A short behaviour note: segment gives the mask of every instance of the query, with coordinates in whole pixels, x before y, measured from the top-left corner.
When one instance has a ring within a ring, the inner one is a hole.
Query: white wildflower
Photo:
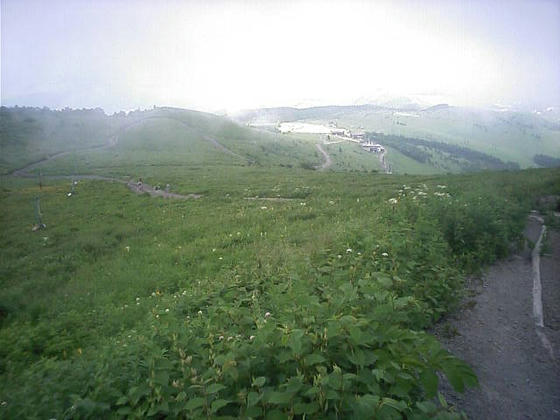
[[[169,308],[166,308],[165,311],[167,313],[170,311]]]
[[[268,208],[266,206],[262,206],[261,209],[261,210],[265,210]]]
[[[270,312],[266,312],[265,314],[265,318],[267,318],[271,316],[271,313]]]
[[[224,337],[223,335],[220,335],[218,339],[221,341],[225,338]]]
[[[251,341],[256,337],[253,335],[252,334],[249,338],[250,341],[251,339]]]
[[[397,204],[398,202],[397,198],[391,198],[387,201],[389,201],[389,203],[393,204]]]
[[[342,258],[342,255],[338,254],[337,256],[339,259]]]
[[[202,311],[200,309],[198,312],[198,315],[202,315]]]
[[[382,256],[387,257],[388,257],[388,253],[384,252],[383,251]]]
[[[351,253],[352,251],[351,247],[350,249],[349,247],[346,251],[347,253]]]

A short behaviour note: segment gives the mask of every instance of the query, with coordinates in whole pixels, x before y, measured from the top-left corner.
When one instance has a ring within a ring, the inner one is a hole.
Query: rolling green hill
[[[2,170],[6,173],[41,160],[46,161],[29,169],[30,173],[50,175],[93,174],[145,177],[150,177],[172,167],[230,166],[295,167],[318,168],[323,162],[324,158],[315,146],[322,140],[314,136],[297,135],[287,136],[242,126],[228,119],[211,114],[172,108],[156,108],[152,110],[115,114],[109,117],[99,110],[69,111],[55,111],[26,108],[2,108],[2,130],[0,140],[2,151]],[[380,170],[379,162],[374,156],[361,154],[357,149],[340,146],[333,150],[333,170]]]
[[[338,127],[381,133],[386,135],[410,138],[425,142],[446,143],[479,152],[500,160],[506,165],[511,163],[518,164],[521,168],[540,167],[542,163],[551,161],[535,158],[538,154],[551,158],[560,158],[560,122],[556,115],[540,115],[532,113],[475,109],[441,105],[424,109],[396,109],[372,105],[359,106],[335,106],[300,109],[292,108],[276,108],[248,111],[234,116],[239,122],[250,123],[300,121],[321,124],[335,123]],[[430,162],[412,158],[417,163],[402,166],[406,159],[396,154],[394,168],[399,172],[417,173],[446,171],[479,170],[485,166],[458,165],[454,161],[446,162],[444,155]],[[392,148],[402,151],[405,146],[397,147],[393,143]],[[438,154],[437,147],[428,151],[432,154]],[[391,163],[391,158],[389,154],[386,159]]]

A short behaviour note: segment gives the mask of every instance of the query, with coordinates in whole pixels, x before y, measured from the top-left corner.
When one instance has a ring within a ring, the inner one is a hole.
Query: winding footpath
[[[316,167],[317,169],[324,170],[328,169],[332,164],[332,160],[330,156],[323,148],[321,144],[317,143],[316,146],[319,152],[323,155],[324,159],[324,163]]]
[[[88,151],[99,150],[116,146],[118,142],[119,135],[129,129],[153,119],[169,119],[181,123],[189,128],[189,124],[177,118],[166,116],[150,116],[134,122],[120,129],[119,133],[112,136],[103,144],[71,151],[58,152],[20,168],[14,170],[8,175],[23,178],[32,178],[36,177],[36,175],[30,172],[50,161],[70,154]],[[173,193],[163,190],[155,188],[149,184],[133,182],[130,177],[126,177],[127,179],[118,178],[87,174],[80,174],[76,175],[44,175],[43,178],[48,179],[96,180],[126,184],[130,190],[138,194],[142,194],[146,193],[152,196],[157,197],[180,199],[194,199],[201,198],[203,195],[193,193],[185,195]],[[211,143],[214,147],[222,152],[238,158],[245,159],[244,157],[232,151],[214,139],[206,136],[202,139]]]
[[[547,242],[551,256],[540,257],[540,246],[543,236],[542,219],[532,216],[528,220],[525,235],[535,246],[532,251],[528,249],[492,266],[479,281],[472,280],[468,290],[474,297],[466,300],[462,309],[437,325],[434,332],[446,348],[472,366],[479,379],[480,388],[467,390],[464,394],[455,393],[444,380],[443,392],[449,401],[473,419],[560,419],[560,366],[557,354],[560,344],[560,232],[549,230]]]
[[[392,174],[392,171],[387,163],[385,158],[386,152],[387,151],[384,151],[379,154],[379,160],[383,170],[385,174]]]

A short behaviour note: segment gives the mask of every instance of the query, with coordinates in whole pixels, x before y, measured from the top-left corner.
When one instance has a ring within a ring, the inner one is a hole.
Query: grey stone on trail
[[[481,387],[467,390],[464,394],[455,393],[445,379],[441,385],[441,390],[451,404],[463,411],[472,419],[560,419],[560,366],[559,362],[560,340],[560,234],[549,230],[549,255],[541,258],[541,278],[543,291],[544,331],[554,350],[554,360],[544,347],[536,331],[533,311],[531,250],[527,248],[509,258],[492,265],[481,279],[470,279],[468,287],[474,296],[475,304],[466,305],[463,309],[449,316],[433,328],[433,332],[447,349],[470,365],[478,376]],[[541,225],[535,219],[529,219],[525,232],[526,237],[533,243],[537,242]],[[446,337],[445,331],[458,331],[455,337]]]

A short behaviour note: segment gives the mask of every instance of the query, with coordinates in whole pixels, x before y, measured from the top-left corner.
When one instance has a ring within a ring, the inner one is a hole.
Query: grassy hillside
[[[170,164],[168,171],[177,175],[177,190],[204,192],[200,200],[174,201],[134,195],[122,185],[91,181],[81,181],[74,196],[68,199],[66,182],[52,181],[40,191],[32,180],[2,179],[1,260],[0,399],[7,417],[77,416],[81,417],[132,416],[283,416],[307,414],[312,417],[359,416],[366,412],[389,418],[446,410],[428,401],[435,393],[440,370],[459,388],[474,381],[468,368],[442,350],[423,329],[456,303],[463,274],[506,254],[512,241],[517,239],[533,196],[559,191],[559,171],[551,171],[436,177],[407,177],[247,167],[180,169]],[[40,194],[45,230],[31,233],[34,197]]]
[[[372,173],[378,163],[374,154],[360,154],[348,143],[322,145],[332,158],[333,171],[308,170],[324,161],[316,146],[317,136],[281,135],[254,130],[209,114],[173,109],[158,109],[112,117],[107,143],[79,142],[79,151],[47,141],[45,136],[30,139],[67,153],[31,169],[45,173],[40,187],[34,178],[2,176],[0,182],[0,416],[8,418],[166,418],[365,418],[460,418],[438,395],[438,375],[443,374],[458,391],[477,383],[469,367],[445,351],[425,329],[460,302],[463,277],[508,254],[520,239],[528,211],[541,194],[560,194],[560,171],[537,170],[456,175],[401,176]],[[69,197],[69,181],[46,176],[75,173],[141,177],[152,185],[171,183],[172,192],[202,194],[198,200],[168,200],[133,193],[124,184],[82,179]],[[12,157],[19,162],[30,161],[17,141]],[[37,198],[46,229],[35,231]],[[388,149],[407,166],[407,155]]]
[[[46,109],[24,108],[12,108],[0,107],[0,173],[6,173],[17,168],[59,152],[87,147],[103,145],[110,134],[120,122],[117,118],[109,118],[100,110],[75,110],[53,111]]]
[[[160,108],[110,116],[94,111],[90,111],[99,121],[98,126],[92,127],[86,136],[82,134],[73,137],[65,131],[47,134],[47,121],[58,118],[62,127],[73,127],[72,122],[80,111],[55,111],[28,109],[3,109],[2,121],[9,126],[2,134],[2,143],[5,150],[4,167],[6,172],[59,153],[65,154],[31,169],[30,173],[59,174],[88,173],[92,174],[141,176],[150,177],[164,167],[164,171],[174,166],[194,168],[217,165],[247,166],[312,167],[318,166],[325,160],[314,145],[320,141],[318,137],[302,136],[286,136],[241,126],[227,119],[210,114],[171,108]],[[375,159],[359,155],[355,149],[343,147],[335,159],[335,168],[345,170],[370,170],[380,168]],[[36,136],[29,136],[26,119],[31,119],[35,115],[41,115],[34,124],[38,126]],[[90,115],[85,111],[86,118],[75,124],[76,130],[88,123]]]
[[[551,159],[535,159],[535,155],[544,155],[550,158],[560,158],[560,121],[556,115],[551,116],[517,112],[503,112],[447,106],[437,106],[423,110],[415,109],[394,109],[371,105],[355,106],[317,107],[304,109],[286,108],[275,108],[251,111],[236,116],[242,122],[283,121],[303,121],[321,124],[333,122],[342,127],[382,133],[387,135],[414,138],[425,141],[448,143],[483,153],[507,163],[514,162],[522,168],[538,167]],[[443,169],[437,165],[419,162],[424,169],[431,168],[432,174],[445,170],[460,171],[465,169],[452,163],[443,165]],[[422,173],[423,169],[417,172],[417,163],[403,169],[404,173]]]

